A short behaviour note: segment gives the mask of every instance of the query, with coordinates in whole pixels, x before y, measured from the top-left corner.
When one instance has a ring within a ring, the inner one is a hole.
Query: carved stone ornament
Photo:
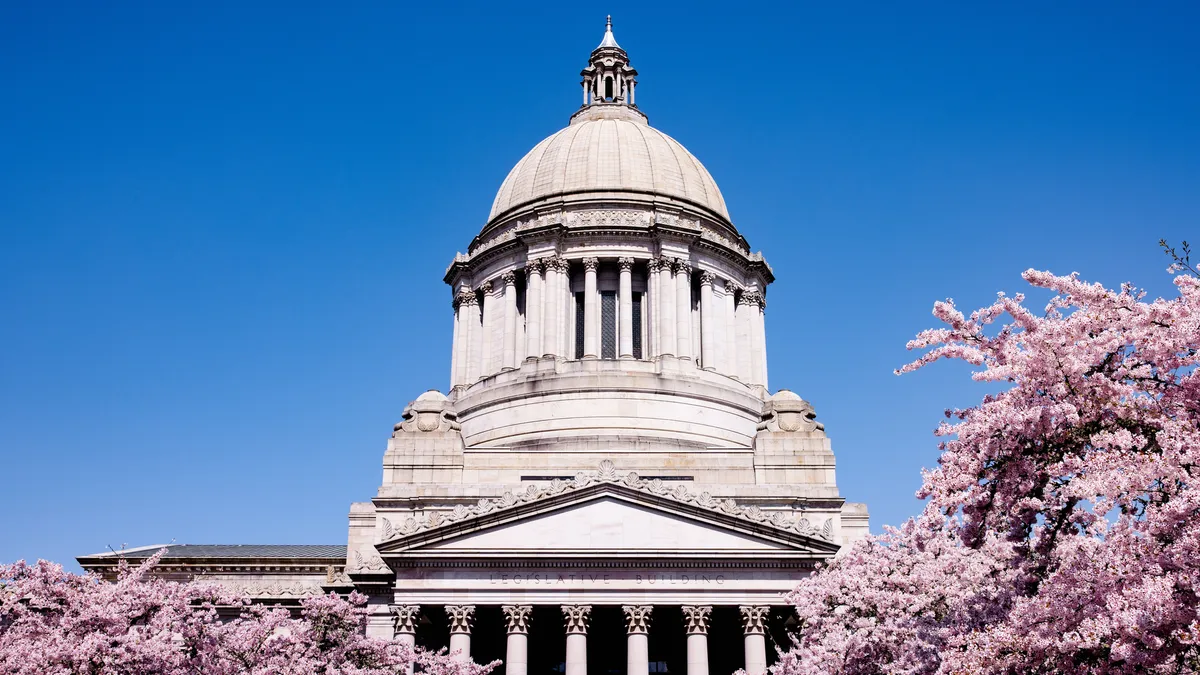
[[[586,635],[592,607],[589,605],[562,605],[561,607],[564,617],[567,634],[582,634]]]
[[[465,289],[461,289],[457,299],[459,305],[475,305],[478,301],[476,294],[473,290]]]
[[[641,211],[609,209],[611,210],[593,210],[574,212],[568,221],[572,227],[617,227],[621,228],[638,227],[648,227],[650,223],[650,213]]]
[[[652,258],[647,261],[647,267],[649,272],[652,273],[658,272],[662,266],[662,260],[659,258]]]
[[[543,266],[543,261],[539,259],[526,261],[524,268],[526,273],[526,277],[529,278],[542,272]]]
[[[752,290],[743,291],[738,301],[738,304],[743,305],[755,305],[762,306],[762,297],[760,293]]]
[[[564,258],[556,256],[547,260],[547,266],[561,273],[566,273],[569,269],[569,262]]]
[[[788,390],[781,390],[764,403],[762,418],[757,427],[758,431],[781,432],[805,432],[824,431],[824,424],[815,421],[816,414],[811,404]]]
[[[764,634],[766,629],[766,623],[769,610],[769,606],[751,606],[741,605],[739,609],[741,616],[745,635]]]
[[[491,293],[493,289],[493,285],[490,281],[486,281],[480,285],[479,289],[483,294],[487,295]]]
[[[361,551],[355,551],[353,556],[354,560],[354,564],[346,569],[348,574],[379,573],[390,573],[391,569],[385,561],[377,555],[369,552],[365,557]]]
[[[508,634],[528,634],[530,621],[533,609],[532,605],[503,605],[502,610],[506,619]]]
[[[585,268],[585,270],[595,272],[599,264],[598,258],[592,257],[582,258],[582,262]]]
[[[690,275],[692,268],[689,261],[681,259],[673,259],[673,265],[676,275]]]
[[[430,390],[408,404],[402,412],[402,421],[394,425],[394,438],[402,433],[419,433],[458,431],[462,429],[457,420],[457,412],[454,406],[446,397],[436,390]]]
[[[474,617],[475,609],[475,605],[445,605],[445,611],[450,622],[450,634],[470,634]]]
[[[420,613],[420,605],[393,605],[390,609],[394,617],[395,633],[401,633],[414,634],[416,631],[416,626]]]
[[[686,632],[688,634],[707,634],[709,620],[712,610],[712,606],[685,606],[681,607],[684,617]]]
[[[321,596],[325,593],[320,584],[297,581],[292,582],[280,581],[266,583],[238,585],[224,581],[221,582],[236,590],[242,595],[252,598],[304,598]]]
[[[630,271],[632,268],[634,263],[634,259],[630,257],[622,257],[618,259],[618,264],[621,271]]]
[[[501,278],[503,282],[506,287],[515,286],[516,282],[516,275],[514,271],[509,271],[502,274]]]
[[[653,605],[623,605],[622,610],[626,619],[628,634],[647,634],[653,608]]]
[[[640,491],[756,523],[764,523],[777,528],[832,542],[832,521],[828,520],[823,527],[818,528],[802,517],[796,518],[784,511],[765,511],[754,505],[744,507],[729,499],[720,500],[705,492],[693,494],[683,485],[668,485],[658,478],[647,480],[643,479],[635,472],[620,474],[610,460],[602,460],[596,472],[580,472],[571,480],[553,480],[543,486],[531,484],[519,492],[507,492],[497,498],[480,500],[473,506],[458,505],[448,511],[415,511],[396,526],[384,518],[382,543],[407,535],[494,512],[521,504],[532,502],[601,483],[615,483]]]
[[[714,281],[715,281],[716,277],[712,272],[705,270],[700,273],[700,284],[705,285],[712,286]]]

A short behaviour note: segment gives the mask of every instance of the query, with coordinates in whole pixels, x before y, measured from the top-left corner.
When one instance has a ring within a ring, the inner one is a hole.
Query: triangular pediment
[[[464,551],[490,551],[499,550],[557,552],[639,553],[682,552],[740,553],[754,551],[795,550],[787,544],[733,529],[727,526],[644,505],[620,496],[602,493],[588,500],[430,544],[429,549]]]
[[[634,474],[614,477],[611,471],[595,475],[582,474],[574,480],[543,488],[532,486],[520,493],[445,512],[430,512],[406,518],[398,527],[385,516],[381,542],[375,545],[384,557],[523,556],[646,556],[666,555],[696,557],[786,556],[807,555],[825,557],[837,551],[826,526],[822,530],[785,514],[768,514],[751,507],[746,509],[728,500],[716,500],[703,493],[697,497],[678,487],[666,488],[655,481],[643,481]]]

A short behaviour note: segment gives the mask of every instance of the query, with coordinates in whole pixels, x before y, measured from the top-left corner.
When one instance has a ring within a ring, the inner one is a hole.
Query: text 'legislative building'
[[[318,593],[359,591],[371,597],[368,632],[433,648],[447,647],[479,662],[504,658],[506,675],[613,673],[762,673],[785,637],[790,614],[782,596],[817,564],[868,532],[867,509],[839,496],[830,442],[810,405],[788,389],[769,394],[764,315],[772,270],[733,225],[718,186],[704,166],[677,141],[652,127],[634,102],[638,76],[609,26],[582,72],[582,104],[565,127],[534,146],[504,178],[484,227],[446,271],[454,315],[449,394],[427,391],[406,407],[384,453],[382,485],[372,500],[351,505],[347,546],[171,545],[159,571],[182,579],[203,575],[265,602],[291,604]],[[79,558],[85,568],[112,574],[116,557],[110,553]],[[161,546],[124,552],[145,557]]]

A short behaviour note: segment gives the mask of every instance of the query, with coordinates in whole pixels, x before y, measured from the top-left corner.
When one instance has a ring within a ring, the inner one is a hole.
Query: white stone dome
[[[719,188],[707,169],[676,140],[649,125],[641,113],[628,107],[595,105],[576,114],[570,125],[540,142],[515,165],[500,187],[489,216],[489,222],[517,208],[550,198],[576,199],[591,193],[604,193],[609,199],[614,193],[643,198],[665,196],[707,210],[728,222],[730,218]]]

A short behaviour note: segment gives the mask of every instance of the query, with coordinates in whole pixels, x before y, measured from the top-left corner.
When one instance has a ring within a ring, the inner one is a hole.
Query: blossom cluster
[[[157,555],[136,567],[122,563],[117,581],[107,582],[90,573],[81,575],[68,573],[59,565],[44,561],[0,566],[0,673],[7,675],[201,675],[397,675],[414,667],[429,675],[486,675],[496,664],[481,665],[443,653],[420,650],[398,641],[365,636],[365,595],[351,594],[347,599],[332,595],[304,600],[297,615],[285,607],[252,604],[211,582],[174,582],[153,576]]]
[[[948,301],[935,304],[934,314],[947,326],[920,333],[908,348],[928,351],[897,372],[911,372],[942,359],[959,359],[977,367],[972,377],[999,389],[970,409],[952,410],[936,433],[944,439],[938,467],[926,472],[918,496],[927,501],[923,513],[903,526],[862,542],[799,586],[790,596],[801,620],[794,647],[774,666],[774,675],[834,673],[1200,673],[1200,377],[1196,371],[1200,340],[1200,281],[1190,274],[1175,277],[1178,298],[1152,300],[1127,284],[1118,290],[1030,269],[1023,278],[1054,296],[1041,315],[1029,310],[1023,296],[1005,297],[967,316]]]

